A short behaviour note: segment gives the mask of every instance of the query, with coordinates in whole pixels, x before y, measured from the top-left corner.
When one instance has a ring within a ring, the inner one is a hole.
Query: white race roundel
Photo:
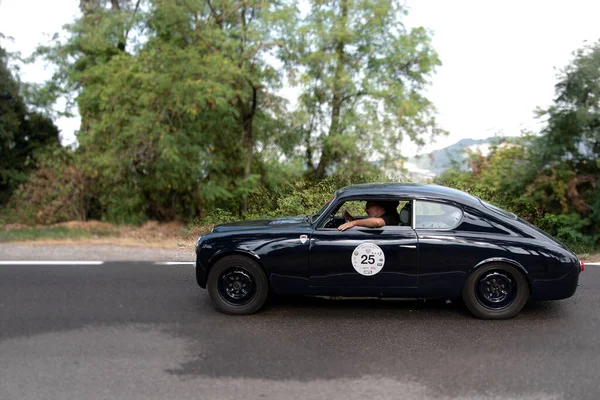
[[[385,264],[385,256],[381,248],[375,244],[371,243],[363,243],[355,248],[352,253],[352,264],[355,270],[362,275],[369,276],[379,273]]]

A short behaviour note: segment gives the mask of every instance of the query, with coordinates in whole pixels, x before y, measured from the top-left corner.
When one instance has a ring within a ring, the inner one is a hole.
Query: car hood
[[[286,217],[286,218],[251,220],[229,223],[217,225],[213,228],[212,232],[216,233],[221,232],[244,230],[267,229],[288,229],[294,226],[310,226],[306,217]]]

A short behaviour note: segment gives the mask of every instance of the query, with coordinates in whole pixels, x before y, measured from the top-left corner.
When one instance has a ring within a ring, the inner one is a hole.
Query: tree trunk
[[[242,101],[242,117],[243,145],[246,151],[246,161],[244,169],[244,180],[247,180],[251,173],[253,154],[253,121],[256,110],[257,104],[258,87],[248,80],[248,84],[250,85],[252,92],[252,98],[250,106],[248,108]],[[240,55],[242,59],[240,66],[241,68],[245,68],[245,63],[244,54],[246,50],[247,40],[247,23],[246,19],[247,7],[243,6],[241,9],[240,20],[242,29],[241,42],[241,51]],[[248,209],[247,195],[244,195],[241,206],[241,213],[246,213]]]
[[[253,152],[253,120],[257,105],[257,94],[258,90],[252,85],[252,103],[250,108],[247,112],[242,114],[243,144],[246,151],[246,161],[244,169],[244,179],[247,179],[250,175],[252,166]],[[247,196],[244,194],[241,210],[243,213],[247,212]]]
[[[119,38],[118,42],[117,47],[120,51],[124,52],[126,47],[126,38],[127,32],[124,32]],[[111,8],[114,13],[116,13],[120,12],[121,8],[119,2],[119,0],[111,0]]]
[[[344,50],[345,42],[343,38],[339,38],[336,44],[336,67],[334,81],[330,126],[327,137],[332,138],[339,135],[339,122],[343,98],[343,87],[342,82],[345,59],[345,54]],[[319,163],[313,175],[314,179],[319,180],[325,177],[326,169],[334,159],[334,150],[329,143],[324,143]],[[341,0],[341,24],[345,27],[347,22],[348,10],[347,0]]]

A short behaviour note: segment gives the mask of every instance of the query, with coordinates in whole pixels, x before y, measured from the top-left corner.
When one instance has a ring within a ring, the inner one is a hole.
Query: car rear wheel
[[[210,270],[207,282],[207,289],[215,307],[219,311],[227,314],[242,315],[256,313],[264,304],[268,295],[268,281],[266,275],[261,267],[253,260],[244,256],[233,255],[227,256],[217,261],[215,265]]]
[[[463,289],[463,299],[468,309],[476,316],[483,319],[508,319],[517,315],[525,305],[529,297],[529,287],[527,279],[521,271],[512,265],[500,263],[490,263],[477,269],[469,275]]]

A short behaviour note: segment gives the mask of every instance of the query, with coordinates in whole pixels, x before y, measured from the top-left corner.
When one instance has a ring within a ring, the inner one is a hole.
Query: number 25
[[[361,259],[361,264],[375,264],[374,255],[370,254],[372,255],[363,255],[361,256],[362,260]]]

